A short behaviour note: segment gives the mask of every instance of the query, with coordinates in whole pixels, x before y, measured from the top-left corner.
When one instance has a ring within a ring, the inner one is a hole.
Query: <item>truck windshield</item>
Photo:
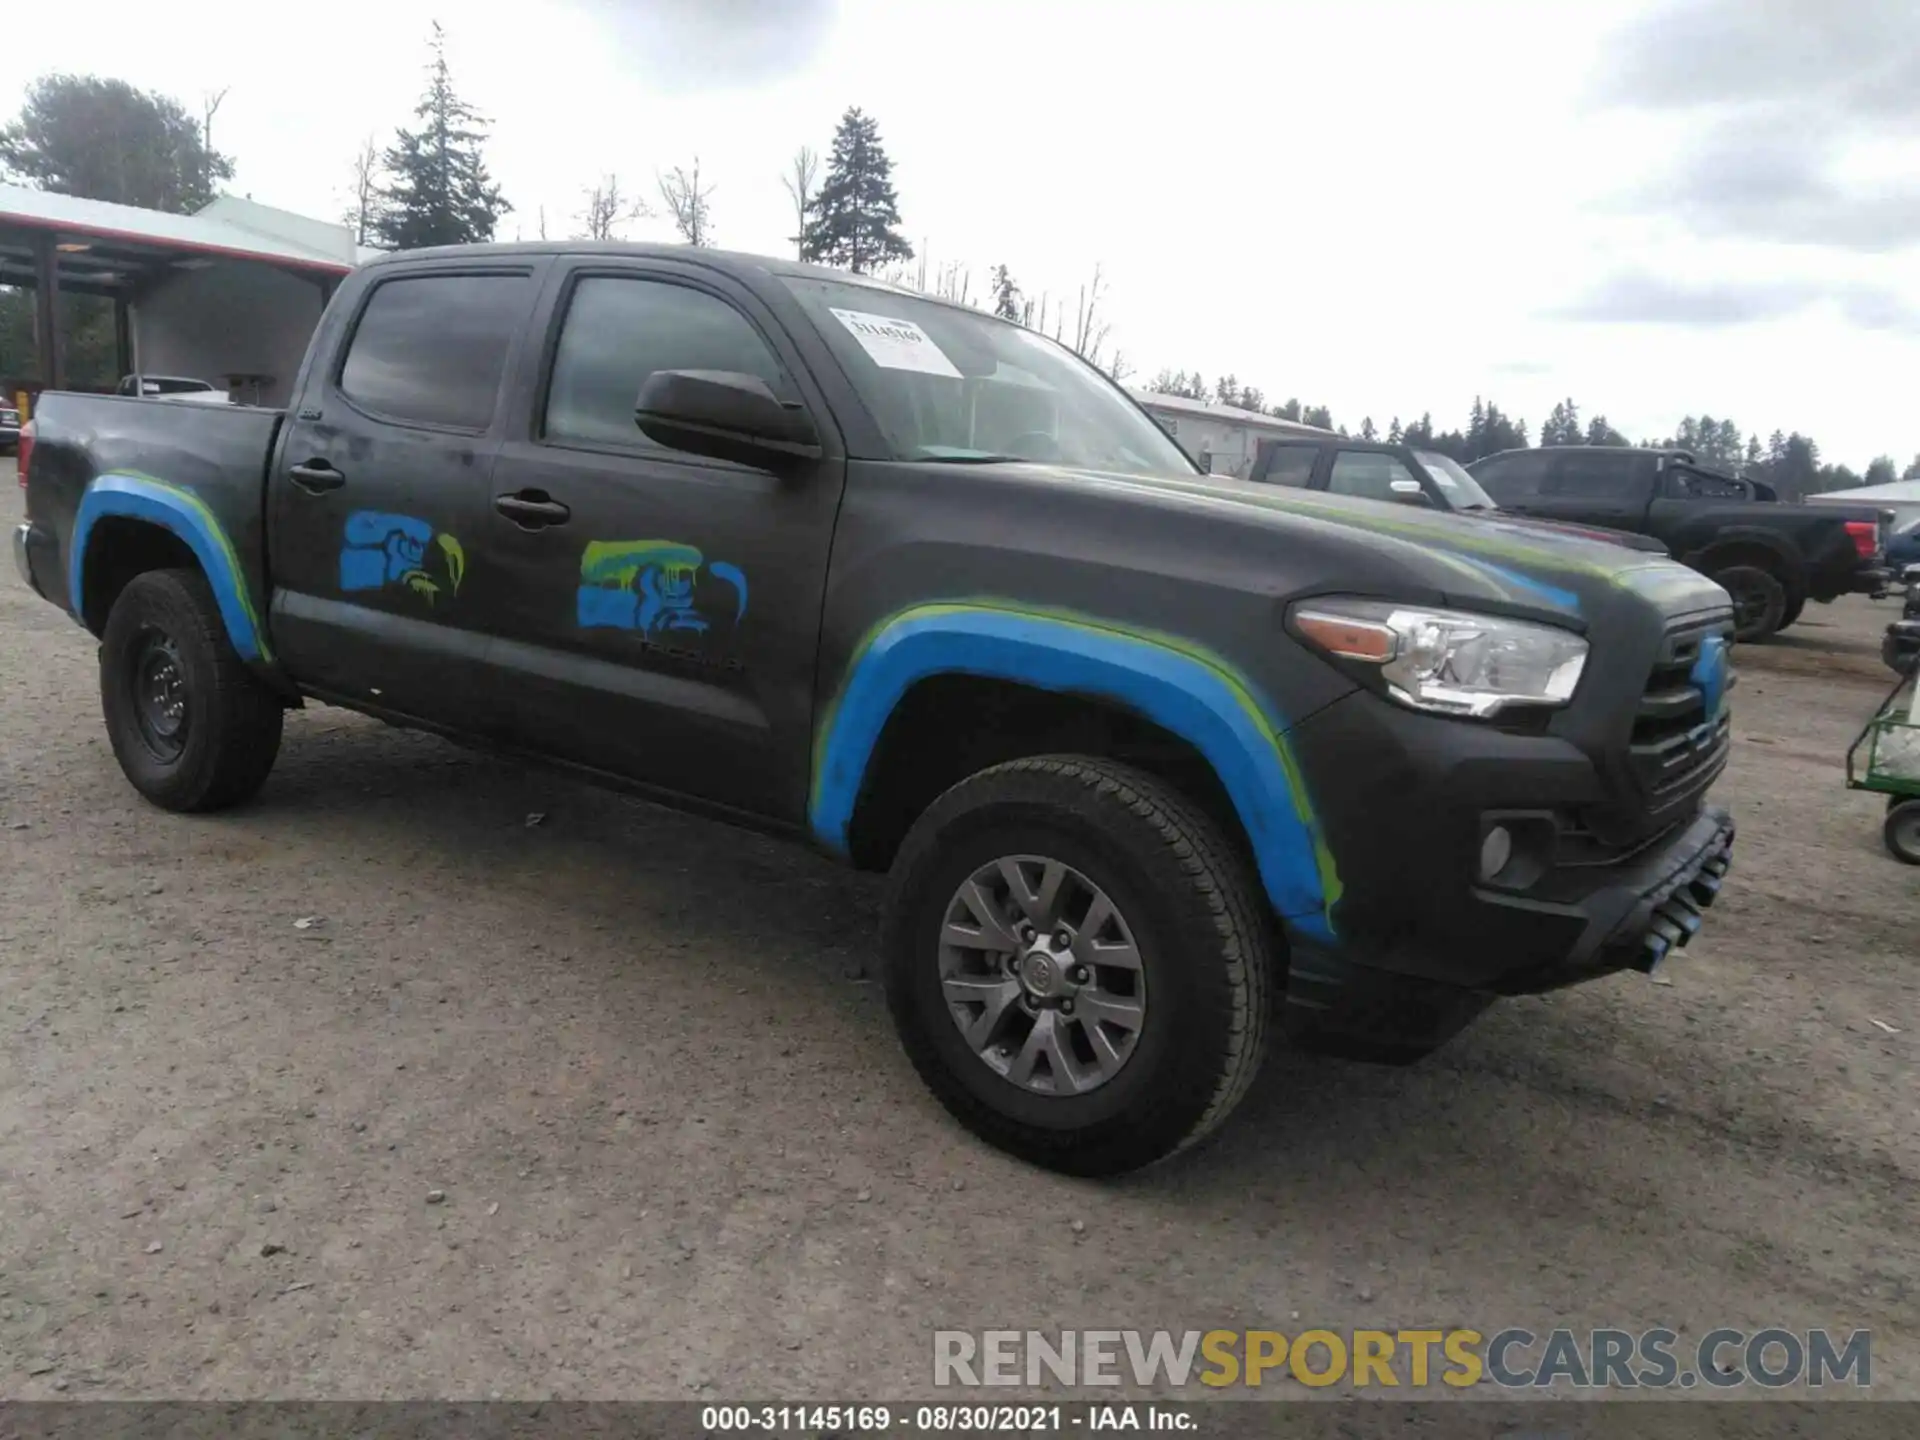
[[[1455,510],[1490,510],[1498,508],[1492,499],[1468,472],[1448,457],[1433,452],[1415,451],[1416,457],[1441,489]]]
[[[1145,476],[1191,476],[1196,468],[1174,441],[1100,373],[1060,345],[1015,323],[874,286],[790,276],[785,281],[825,339],[884,434],[893,459],[968,464],[1026,461]]]

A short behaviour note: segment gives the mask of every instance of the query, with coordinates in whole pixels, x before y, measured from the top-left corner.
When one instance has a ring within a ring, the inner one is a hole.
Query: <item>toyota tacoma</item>
[[[413,251],[376,260],[345,280],[324,313],[284,411],[50,392],[36,408],[15,557],[29,585],[96,636],[105,731],[130,784],[158,807],[198,813],[246,801],[269,777],[287,709],[321,702],[551,764],[693,810],[797,838],[890,879],[880,942],[889,1007],[912,1063],[960,1122],[1010,1152],[1069,1172],[1107,1175],[1163,1159],[1216,1129],[1243,1096],[1276,1032],[1334,1051],[1405,1062],[1435,1048],[1494,999],[1660,964],[1695,933],[1730,861],[1734,824],[1704,797],[1728,759],[1728,595],[1711,580],[1662,557],[1519,525],[1206,477],[1116,384],[1061,346],[1017,324],[839,271],[703,250],[602,244],[534,244]]]

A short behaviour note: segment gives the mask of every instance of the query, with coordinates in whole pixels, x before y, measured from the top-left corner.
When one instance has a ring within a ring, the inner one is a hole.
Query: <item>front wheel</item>
[[[249,672],[228,640],[212,590],[200,572],[175,568],[136,575],[118,596],[109,615],[100,650],[102,704],[110,742],[126,777],[146,799],[166,809],[184,812],[216,811],[251,797],[263,783],[277,756],[285,713],[279,699]]]
[[[1754,642],[1770,637],[1783,627],[1788,606],[1788,599],[1784,585],[1774,574],[1756,565],[1731,565],[1711,573],[1710,577],[1730,593],[1735,611],[1736,639],[1743,642]]]
[[[1009,762],[979,773],[948,790],[916,821],[893,865],[883,936],[886,994],[905,1049],[924,1080],[957,1120],[993,1145],[1046,1168],[1087,1176],[1119,1174],[1167,1157],[1214,1131],[1244,1096],[1263,1055],[1267,1020],[1268,928],[1254,882],[1217,827],[1171,787],[1140,771],[1089,757],[1051,756]]]
[[[1920,799],[1896,799],[1890,803],[1883,830],[1884,841],[1890,853],[1905,864],[1920,865]]]

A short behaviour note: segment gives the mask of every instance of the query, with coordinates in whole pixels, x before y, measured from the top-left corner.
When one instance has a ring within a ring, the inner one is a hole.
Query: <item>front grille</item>
[[[1709,713],[1713,674],[1703,672],[1703,653],[1716,643],[1724,647],[1730,640],[1730,623],[1722,616],[1680,622],[1669,630],[1636,710],[1629,747],[1630,766],[1649,808],[1660,812],[1688,800],[1708,787],[1726,766],[1730,745],[1730,716],[1725,696],[1734,683],[1730,669],[1723,671],[1725,677],[1716,713]]]

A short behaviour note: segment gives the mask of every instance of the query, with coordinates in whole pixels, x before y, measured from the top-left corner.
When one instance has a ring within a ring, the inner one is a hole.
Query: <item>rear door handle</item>
[[[346,476],[324,460],[312,460],[290,467],[289,474],[295,484],[310,493],[317,494],[337,489],[346,483]]]
[[[553,499],[542,490],[525,490],[517,493],[497,496],[494,505],[496,511],[524,529],[535,530],[566,523],[571,513],[569,507]]]

